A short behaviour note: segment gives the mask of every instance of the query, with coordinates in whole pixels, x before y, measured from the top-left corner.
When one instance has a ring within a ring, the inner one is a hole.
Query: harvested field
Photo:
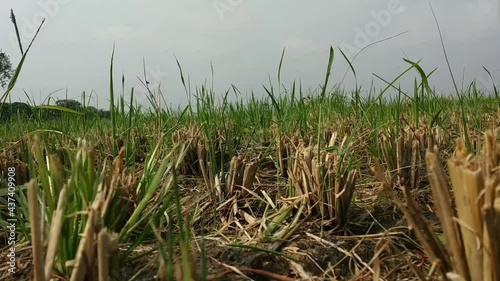
[[[72,209],[86,210],[85,204],[95,210],[94,220],[88,210],[73,218],[62,216],[59,226],[63,240],[59,246],[82,250],[75,245],[81,238],[70,238],[72,231],[64,226],[71,224],[92,237],[90,247],[96,247],[100,232],[110,233],[115,257],[127,256],[118,267],[108,264],[108,270],[121,278],[129,278],[137,274],[138,280],[150,280],[155,277],[167,278],[169,267],[177,277],[188,270],[194,280],[335,280],[398,280],[431,274],[437,278],[444,268],[433,266],[435,259],[406,220],[400,208],[411,208],[406,201],[413,197],[418,206],[414,206],[426,221],[425,228],[445,242],[446,238],[434,198],[426,163],[426,152],[439,147],[438,155],[445,159],[455,154],[453,136],[460,136],[460,127],[452,114],[449,119],[432,128],[422,120],[418,127],[401,123],[398,131],[388,122],[377,130],[363,126],[356,130],[352,124],[326,120],[320,134],[281,131],[277,126],[269,128],[268,138],[253,139],[258,135],[242,136],[237,144],[229,144],[221,128],[204,129],[202,125],[182,125],[171,133],[171,138],[161,137],[154,147],[144,149],[144,156],[126,155],[127,147],[138,147],[138,143],[155,143],[156,132],[150,132],[148,140],[131,137],[123,142],[117,157],[113,158],[112,145],[105,133],[98,147],[81,139],[75,145],[62,137],[53,148],[49,131],[38,137],[23,137],[3,150],[1,164],[2,175],[7,178],[9,167],[16,167],[17,183],[29,181],[31,161],[39,179],[38,192],[54,217],[60,208],[68,216]],[[32,244],[18,245],[17,272],[13,280],[27,279],[34,274]],[[473,147],[494,151],[495,135],[489,135],[489,148],[484,147],[479,128],[468,127]],[[72,273],[63,267],[59,256],[54,259],[54,275],[63,280]],[[500,112],[491,110],[485,127],[498,128]],[[20,241],[26,240],[33,225],[27,226],[17,237]],[[28,211],[29,206],[20,206],[17,215],[21,222]],[[44,219],[45,229],[58,225],[55,216],[52,220]],[[68,201],[67,206],[59,207],[57,200],[64,193]],[[9,249],[5,232],[2,254]],[[22,185],[29,190],[37,186],[35,181],[30,185]],[[52,230],[43,236],[50,241]],[[83,270],[87,276],[92,266]],[[76,173],[83,173],[77,178],[70,176]],[[459,146],[466,147],[462,137]],[[94,230],[86,228],[93,222]],[[137,158],[145,158],[144,162],[137,162]],[[451,182],[445,174],[444,182]]]
[[[332,47],[324,85],[319,92],[306,92],[295,85],[279,92],[270,87],[263,98],[241,96],[232,88],[239,101],[229,102],[205,86],[195,90],[195,100],[182,109],[163,108],[152,99],[150,108],[145,109],[134,103],[134,95],[126,103],[124,96],[115,97],[111,82],[109,115],[89,115],[85,103],[67,100],[59,106],[38,107],[47,115],[24,115],[19,112],[0,123],[0,280],[282,280],[500,280],[500,180],[500,99],[498,91],[484,93],[473,87],[449,96],[437,95],[428,84],[427,75],[418,63],[407,61],[417,74],[414,93],[392,92],[393,84],[375,94],[362,95],[359,87],[351,93],[327,87],[333,59]]]

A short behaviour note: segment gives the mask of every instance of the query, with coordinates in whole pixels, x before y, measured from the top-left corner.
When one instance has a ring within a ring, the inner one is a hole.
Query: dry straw
[[[389,185],[384,183],[384,190],[392,194],[398,207],[402,210],[411,228],[415,229],[415,234],[420,241],[434,266],[445,280],[460,280],[473,281],[477,280],[494,281],[500,280],[500,204],[500,144],[496,143],[496,132],[490,130],[484,134],[484,140],[481,157],[469,154],[462,139],[458,139],[453,157],[447,161],[451,183],[450,187],[436,149],[426,152],[427,169],[437,214],[440,220],[446,243],[446,247],[441,244],[429,224],[425,221],[407,187],[405,189],[406,205],[397,199]]]
[[[307,145],[303,142],[298,146],[293,160],[293,164],[289,169],[288,174],[295,189],[295,195],[301,196],[305,197],[307,210],[314,215],[321,215],[322,221],[327,224],[335,221],[335,225],[342,228],[347,225],[348,213],[354,192],[358,170],[350,168],[346,163],[351,145],[347,140],[347,136],[340,140],[337,139],[338,133],[333,133],[330,138],[328,147],[339,147],[334,151],[328,151],[324,149],[319,150],[319,155],[317,146]]]

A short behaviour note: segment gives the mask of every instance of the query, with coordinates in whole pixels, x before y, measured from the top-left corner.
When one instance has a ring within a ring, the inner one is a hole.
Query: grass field
[[[412,280],[443,277],[451,271],[463,278],[450,280],[500,280],[495,264],[500,256],[497,236],[500,231],[500,151],[496,131],[500,125],[500,100],[498,92],[482,93],[474,85],[449,96],[437,95],[428,83],[428,74],[415,62],[408,61],[408,70],[400,76],[416,75],[414,92],[401,92],[396,87],[398,79],[388,82],[388,88],[362,93],[359,87],[348,93],[328,84],[335,51],[331,48],[323,86],[314,92],[305,92],[298,83],[286,86],[280,82],[281,57],[276,84],[264,86],[265,97],[242,97],[234,87],[225,93],[215,93],[210,85],[202,85],[191,91],[192,103],[182,109],[160,108],[161,94],[152,90],[150,108],[137,107],[132,88],[130,98],[125,100],[117,85],[110,84],[110,118],[89,118],[85,113],[86,99],[82,98],[83,107],[75,111],[63,107],[45,106],[40,109],[61,111],[60,117],[46,120],[39,115],[28,117],[18,114],[0,125],[0,170],[3,178],[0,190],[1,261],[0,274],[2,280],[50,280],[152,280],[155,276],[161,280],[259,280]],[[15,217],[16,237],[12,238],[9,227]],[[185,84],[184,74],[179,64],[180,79],[188,92],[191,87]],[[240,97],[239,102],[227,102],[228,95]],[[3,99],[15,85],[16,74]],[[480,249],[473,243],[480,240]]]

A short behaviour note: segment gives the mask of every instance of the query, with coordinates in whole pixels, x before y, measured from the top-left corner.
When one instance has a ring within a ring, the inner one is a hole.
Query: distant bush
[[[44,120],[53,120],[61,117],[62,113],[61,110],[33,107],[25,103],[19,102],[15,102],[13,103],[3,103],[0,107],[0,121],[3,122],[15,119],[16,118],[30,118],[35,117]],[[98,109],[92,106],[83,107],[80,102],[68,99],[69,100],[59,100],[56,102],[56,106],[64,107],[73,110],[84,113],[86,116],[96,118],[110,118],[110,112],[106,110]]]
[[[18,116],[25,117],[29,118],[33,116],[33,108],[27,104],[25,103],[19,102],[16,102],[12,103],[4,103],[0,106],[1,110],[0,111],[0,121],[5,121],[9,120]]]
[[[56,101],[56,105],[77,111],[82,111],[82,107],[83,108],[80,102],[73,100],[69,99],[71,100],[60,100]]]
[[[104,110],[100,109],[98,115],[99,113],[99,117],[109,119],[111,118],[111,112],[107,110]]]

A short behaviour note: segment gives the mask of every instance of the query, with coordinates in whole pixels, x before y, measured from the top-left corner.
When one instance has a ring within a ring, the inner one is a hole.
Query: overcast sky
[[[11,101],[26,101],[24,90],[39,103],[56,90],[52,97],[65,98],[67,88],[68,98],[79,98],[83,91],[96,95],[100,108],[107,106],[109,94],[109,67],[112,48],[115,42],[115,88],[121,92],[121,74],[125,73],[127,90],[136,86],[137,98],[142,104],[148,104],[137,76],[143,77],[142,58],[146,60],[148,79],[152,87],[161,82],[161,88],[167,102],[174,106],[185,104],[187,100],[180,79],[175,57],[181,62],[185,76],[189,74],[193,90],[207,80],[210,86],[211,74],[210,63],[214,68],[215,90],[220,95],[233,84],[246,94],[252,91],[259,96],[264,95],[262,85],[269,85],[269,74],[276,87],[278,65],[282,50],[286,48],[281,80],[288,88],[294,79],[301,82],[304,89],[315,89],[323,82],[328,59],[329,46],[336,47],[332,76],[333,83],[339,83],[348,67],[337,47],[341,47],[352,60],[357,51],[371,43],[405,32],[402,36],[368,47],[353,62],[358,75],[358,81],[366,90],[373,81],[377,87],[385,86],[373,73],[391,81],[408,66],[402,58],[416,61],[423,58],[421,65],[427,73],[438,67],[431,82],[438,92],[453,94],[453,86],[445,61],[437,30],[428,1],[394,0],[347,1],[319,0],[312,1],[284,0],[265,1],[235,0],[144,0],[140,1],[108,0],[104,1],[48,0],[29,1],[1,0],[0,5],[0,48],[10,56],[15,66],[20,58],[20,51],[15,43],[14,28],[9,18],[10,8],[14,9],[24,44],[27,45],[36,28],[44,16],[46,21],[29,54],[17,85],[11,95]],[[442,0],[431,2],[440,24],[448,54],[459,88],[477,78],[479,88],[491,89],[491,81],[482,67],[488,68],[494,76],[494,81],[500,87],[500,15],[499,0]],[[342,85],[347,91],[354,88],[353,74],[348,74]],[[402,82],[402,86],[410,88],[417,74],[414,70]]]

